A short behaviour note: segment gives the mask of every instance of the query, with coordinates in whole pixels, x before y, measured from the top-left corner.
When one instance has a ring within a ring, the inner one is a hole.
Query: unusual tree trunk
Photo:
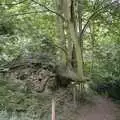
[[[82,21],[80,17],[81,13],[78,11],[81,10],[78,5],[79,4],[78,1],[71,0],[68,0],[64,1],[64,16],[68,23],[70,35],[72,41],[74,46],[74,51],[75,57],[73,61],[77,62],[73,64],[76,64],[76,73],[79,79],[77,80],[76,81],[74,92],[74,94],[77,94],[75,95],[73,96],[78,98],[75,98],[79,101],[78,97],[80,96],[83,97],[84,91],[84,84],[83,80],[84,82],[83,66],[83,43],[81,34],[82,30]],[[75,100],[74,103],[76,103]],[[76,85],[77,83],[77,87]],[[76,93],[75,91],[76,89]]]
[[[75,47],[76,60],[77,64],[76,62],[77,66],[77,74],[79,77],[80,81],[84,80],[83,79],[83,66],[82,55],[81,46],[80,46],[78,37],[77,33],[77,29],[76,27],[78,23],[76,22],[78,22],[77,19],[78,19],[77,16],[78,12],[77,14],[78,10],[77,12],[75,4],[76,6],[77,2],[77,1],[70,0],[66,0],[65,2],[64,0],[64,15],[66,20],[67,20],[69,28],[70,34],[70,36],[72,40]]]
[[[81,10],[79,0],[56,0],[58,4],[57,3],[58,12],[62,14],[65,19],[65,21],[62,21],[58,20],[59,22],[59,29],[61,29],[61,37],[58,38],[62,40],[61,44],[62,42],[63,47],[66,46],[67,54],[68,54],[67,59],[68,57],[67,65],[70,66],[70,64],[73,64],[73,69],[75,70],[78,77],[78,79],[76,79],[76,83],[83,84],[83,82],[80,82],[84,80],[83,67],[83,43],[81,35],[82,27],[82,22],[81,11],[78,10]],[[66,28],[61,26],[67,25],[67,29],[64,29]],[[63,38],[64,35],[64,40]],[[83,86],[82,88],[84,88]]]

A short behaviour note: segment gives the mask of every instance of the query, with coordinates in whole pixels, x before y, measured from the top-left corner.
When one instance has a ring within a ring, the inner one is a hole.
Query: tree
[[[18,2],[9,1],[5,1],[1,0],[0,6],[1,14],[0,20],[1,24],[0,26],[1,42],[0,51],[1,49],[1,62],[5,58],[9,61],[16,57],[20,54],[25,54],[44,51],[45,52],[49,51],[52,55],[54,54],[58,63],[58,61],[66,66],[66,72],[74,72],[76,76],[76,83],[82,83],[86,82],[85,75],[89,71],[91,63],[93,64],[93,69],[97,70],[100,66],[97,60],[101,62],[101,58],[107,53],[103,52],[105,48],[104,44],[106,40],[109,46],[111,41],[114,43],[119,43],[119,15],[120,17],[119,10],[119,2],[115,1],[107,0],[102,1],[98,0],[84,0],[86,1],[79,0],[73,1],[75,0],[58,0],[54,1],[48,0],[43,0],[39,1],[35,0],[25,0]],[[88,54],[92,51],[94,51],[91,60]],[[90,35],[92,38],[92,43],[90,43]],[[94,68],[94,66],[97,62],[97,68]],[[8,41],[2,39],[7,37]],[[111,38],[115,39],[115,41],[112,40],[110,41]],[[95,60],[92,62],[93,56]],[[5,47],[2,46],[5,45]]]

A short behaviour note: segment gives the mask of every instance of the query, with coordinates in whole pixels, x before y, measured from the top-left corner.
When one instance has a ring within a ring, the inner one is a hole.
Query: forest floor
[[[76,116],[75,120],[120,120],[120,106],[114,103],[109,99],[105,97],[97,96],[98,97],[94,97],[92,103],[93,104],[89,104],[82,106]]]

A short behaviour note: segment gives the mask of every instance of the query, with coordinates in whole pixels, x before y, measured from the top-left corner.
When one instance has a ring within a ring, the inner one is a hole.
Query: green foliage
[[[47,103],[49,106],[50,102],[49,104],[51,98],[48,93],[47,95],[44,94],[39,94],[41,93],[37,94],[27,93],[25,83],[24,85],[24,81],[16,80],[10,80],[10,78],[8,82],[8,77],[6,80],[4,77],[4,79],[0,79],[0,111],[3,111],[1,110],[5,111],[6,115],[7,115],[6,118],[7,117],[10,115],[7,113],[15,112],[15,117],[17,117],[16,119],[18,118],[17,114],[21,114],[25,112],[25,116],[28,117],[26,116],[30,117],[30,115],[35,115],[36,112],[38,114],[36,115],[37,117],[36,119],[41,116],[38,116],[37,115],[40,115],[44,112],[44,107],[45,103],[47,108]],[[2,117],[2,113],[0,112],[0,119],[5,116],[3,115]],[[31,120],[33,117],[34,116],[31,116]],[[29,112],[31,113],[26,113]],[[2,78],[2,76],[0,77]],[[21,117],[23,117],[22,115]],[[7,120],[7,118],[5,119]],[[47,116],[47,113],[46,114]]]
[[[24,113],[18,114],[14,112],[13,111],[10,115],[7,111],[1,111],[0,114],[0,120],[41,120],[39,119],[43,120],[47,120],[45,119],[50,120],[50,118],[51,120],[50,115],[46,116],[45,118],[41,119],[38,115],[31,113],[27,112],[29,113]]]
[[[32,53],[37,51],[38,53],[41,52],[47,52],[55,54],[56,49],[54,44],[56,39],[56,35],[55,30],[56,29],[55,24],[55,18],[52,14],[48,14],[45,12],[44,12],[43,8],[30,1],[25,1],[19,4],[16,3],[20,3],[19,2],[15,2],[11,0],[12,1],[0,1],[0,8],[1,12],[0,21],[0,62],[3,62],[10,61],[18,56],[18,55],[23,54]],[[49,5],[49,7],[53,7],[50,0],[46,1],[42,1],[43,4]],[[16,4],[17,4],[18,5],[13,5]]]
[[[100,57],[99,60],[101,61],[97,62],[100,64],[95,63],[97,64],[95,68],[93,70],[93,76],[92,74],[93,83],[91,87],[97,91],[98,93],[103,94],[107,94],[108,96],[113,98],[116,99],[120,100],[120,91],[119,93],[120,89],[120,65],[119,67],[120,60],[119,51],[120,49],[118,45],[114,45],[116,46],[111,46],[111,48],[107,48],[107,50],[105,53],[104,51],[102,56],[103,56],[105,57]],[[96,75],[96,71],[97,69],[97,73]],[[98,57],[97,58],[98,60]]]

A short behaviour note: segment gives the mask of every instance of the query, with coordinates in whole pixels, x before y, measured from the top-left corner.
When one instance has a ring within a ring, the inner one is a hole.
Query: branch
[[[91,19],[97,15],[99,13],[100,13],[101,10],[106,8],[115,3],[113,2],[95,11],[88,19],[82,30],[80,34],[80,38],[82,38],[85,31]]]
[[[43,11],[38,11],[26,12],[20,13],[12,14],[6,17],[16,16],[23,15],[24,15],[37,13],[38,14],[42,12],[47,12],[45,10]]]
[[[0,68],[0,73],[7,73],[9,70],[9,68]]]
[[[60,49],[64,52],[67,57],[68,55],[68,54],[66,50],[62,47],[61,47],[56,44],[54,44],[55,47]]]
[[[57,48],[58,48],[64,52],[66,59],[66,61],[69,61],[68,54],[67,50],[64,48],[56,44],[53,45]]]
[[[30,0],[33,2],[44,8],[50,12],[55,14],[60,17],[65,21],[65,18],[59,13],[55,11],[50,9],[46,6],[45,5],[38,2],[34,0]]]
[[[4,4],[0,3],[0,7],[2,5],[17,5],[25,2],[27,0],[25,0],[15,3],[12,4],[8,3],[2,3]]]
[[[30,14],[39,14],[44,12],[48,12],[46,10],[42,11],[44,10],[40,11],[36,11],[26,12],[17,13],[9,15],[4,16],[8,18],[9,17],[13,17],[25,15]],[[0,23],[1,26],[3,23]],[[8,22],[8,21],[7,20],[7,22]]]

